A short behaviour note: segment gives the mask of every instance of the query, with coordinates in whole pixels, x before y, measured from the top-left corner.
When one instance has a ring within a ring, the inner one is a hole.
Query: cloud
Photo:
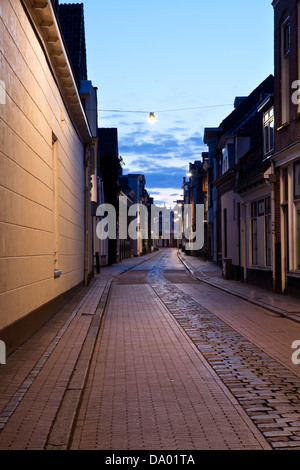
[[[197,132],[189,137],[181,138],[180,134],[172,133],[155,133],[151,137],[145,135],[144,131],[138,130],[128,134],[119,140],[119,146],[120,152],[125,160],[127,156],[131,157],[136,154],[140,158],[151,158],[157,160],[170,156],[174,159],[180,160],[191,161],[199,158],[199,154],[206,149],[203,142],[202,136]]]
[[[155,196],[154,199],[154,203],[158,206],[164,206],[164,203],[165,204],[167,208],[174,208],[176,204],[175,200],[176,201],[181,198],[181,194],[179,189],[172,187],[161,188],[155,187],[148,187],[147,189],[150,194],[150,196]]]
[[[158,192],[155,196],[155,203],[166,201],[175,200],[174,194],[181,191],[183,179],[189,168],[189,164],[197,160],[201,159],[201,153],[208,150],[203,141],[201,134],[198,130],[194,130],[184,127],[185,121],[173,122],[171,126],[167,129],[163,128],[163,123],[158,122],[153,126],[149,126],[146,120],[138,122],[136,122],[136,118],[132,119],[128,118],[118,125],[119,154],[123,157],[125,165],[123,169],[123,174],[134,173],[140,173],[145,175],[147,190],[156,188]]]
[[[170,197],[174,199],[174,195],[176,195],[182,192],[183,177],[185,176],[187,170],[186,168],[182,168],[163,166],[155,168],[155,170],[144,167],[144,171],[140,171],[143,169],[136,165],[132,165],[131,171],[124,171],[124,175],[125,174],[133,172],[137,173],[141,173],[145,175],[146,183],[146,187],[149,192],[151,187],[151,193],[156,187],[156,191],[160,191],[155,193],[155,201],[159,197],[161,197],[161,193],[166,194]],[[171,191],[170,188],[174,188]],[[168,190],[170,193],[168,194]]]

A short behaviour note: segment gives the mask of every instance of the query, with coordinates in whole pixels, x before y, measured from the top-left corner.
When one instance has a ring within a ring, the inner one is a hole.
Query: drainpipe
[[[84,285],[86,286],[88,285],[89,267],[89,196],[89,175],[88,166],[89,150],[89,146],[86,144],[84,152],[85,152],[84,159]]]

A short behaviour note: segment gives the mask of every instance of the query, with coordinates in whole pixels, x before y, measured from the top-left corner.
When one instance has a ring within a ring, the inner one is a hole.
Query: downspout
[[[86,143],[84,151],[84,285],[86,286],[88,285],[89,271],[89,225],[88,221],[89,221],[88,217],[89,211],[89,200],[88,196],[89,192],[89,183],[88,160],[88,155],[89,147]]]

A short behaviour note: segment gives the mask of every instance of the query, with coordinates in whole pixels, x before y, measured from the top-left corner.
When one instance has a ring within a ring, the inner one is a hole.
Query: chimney
[[[234,103],[234,108],[236,108],[247,98],[245,97],[236,97]]]

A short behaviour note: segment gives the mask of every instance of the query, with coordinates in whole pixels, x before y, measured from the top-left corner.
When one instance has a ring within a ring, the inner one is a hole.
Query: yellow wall
[[[0,104],[0,330],[83,281],[84,275],[84,167],[83,161],[84,147],[71,122],[60,93],[49,68],[42,49],[19,0],[0,0],[0,80],[4,82],[6,90],[5,104]],[[57,200],[58,216],[57,220],[59,255],[58,265],[54,266],[55,234],[54,158],[52,147],[53,132],[58,140],[58,196]],[[62,277],[54,279],[54,267],[62,270]],[[61,121],[62,109],[65,120],[63,130]]]

